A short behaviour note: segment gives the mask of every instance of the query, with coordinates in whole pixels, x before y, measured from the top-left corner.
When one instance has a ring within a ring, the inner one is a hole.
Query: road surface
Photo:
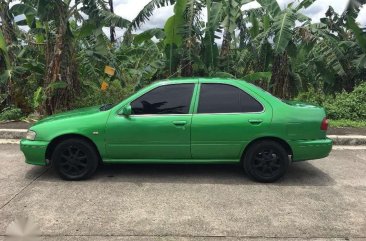
[[[7,240],[6,231],[10,223],[17,217],[29,217],[39,226],[42,240],[211,240],[366,240],[366,150],[334,150],[328,158],[306,162],[294,163],[284,179],[274,184],[259,184],[248,179],[239,166],[231,165],[122,165],[101,167],[93,179],[79,182],[69,182],[60,180],[54,170],[25,164],[18,145],[7,144],[0,147],[0,240]]]

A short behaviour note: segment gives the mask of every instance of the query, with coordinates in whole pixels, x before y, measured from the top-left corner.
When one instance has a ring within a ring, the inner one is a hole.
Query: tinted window
[[[231,113],[254,112],[259,112],[263,110],[263,106],[259,102],[249,95],[243,91],[236,87],[230,85],[222,84],[201,84],[199,102],[198,113]]]
[[[187,114],[189,111],[190,104],[193,92],[194,84],[177,84],[173,85],[168,85],[159,87],[154,89],[140,97],[131,103],[132,113],[136,115],[149,114]]]

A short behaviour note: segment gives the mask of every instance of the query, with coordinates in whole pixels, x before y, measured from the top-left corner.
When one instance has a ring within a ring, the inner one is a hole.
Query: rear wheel
[[[58,144],[55,149],[52,156],[52,162],[57,171],[62,178],[68,180],[78,180],[85,179],[91,176],[95,171],[98,165],[98,155],[94,147],[86,141],[79,139],[74,138],[65,140]]]
[[[289,158],[287,153],[285,149],[278,143],[274,141],[267,140],[263,140],[255,143],[249,147],[244,157],[243,163],[246,173],[253,179],[260,182],[273,182],[281,178],[286,172],[288,168],[289,164]]]

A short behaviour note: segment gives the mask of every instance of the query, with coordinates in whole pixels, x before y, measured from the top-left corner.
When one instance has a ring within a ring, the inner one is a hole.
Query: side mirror
[[[132,113],[132,109],[130,105],[127,105],[123,107],[119,114],[126,116],[130,116]]]

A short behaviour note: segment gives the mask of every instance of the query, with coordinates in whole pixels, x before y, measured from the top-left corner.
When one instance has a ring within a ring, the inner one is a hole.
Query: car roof
[[[216,77],[186,77],[182,78],[171,78],[155,82],[155,84],[161,85],[168,84],[188,83],[226,83],[231,84],[240,82],[240,84],[244,84],[248,85],[248,83],[246,81],[239,79],[224,78]]]
[[[159,86],[169,84],[190,83],[216,83],[227,84],[238,85],[246,89],[248,89],[257,94],[259,94],[263,97],[265,96],[266,98],[279,100],[278,99],[266,91],[255,85],[244,80],[240,79],[225,78],[219,77],[186,77],[184,78],[175,78],[167,79],[155,82],[153,85],[155,86]]]

